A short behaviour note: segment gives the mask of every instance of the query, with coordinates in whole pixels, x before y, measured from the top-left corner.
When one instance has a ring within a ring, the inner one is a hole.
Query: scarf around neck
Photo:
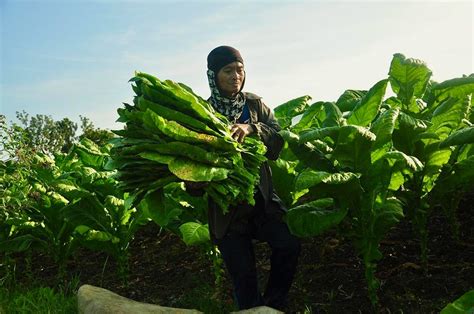
[[[213,108],[218,112],[222,114],[232,123],[236,123],[237,119],[241,116],[246,100],[244,93],[240,92],[233,99],[222,96],[219,91],[217,87],[216,80],[216,76],[213,70],[207,70],[207,73],[209,84],[211,91],[211,95],[209,101]]]

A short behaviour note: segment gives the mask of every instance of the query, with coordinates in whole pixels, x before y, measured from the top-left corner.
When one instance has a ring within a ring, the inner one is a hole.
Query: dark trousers
[[[286,224],[279,219],[268,217],[264,217],[264,219],[253,220],[249,222],[249,227],[246,232],[231,230],[221,239],[217,240],[216,243],[221,253],[233,283],[235,296],[238,304],[239,309],[246,309],[262,305],[266,305],[276,309],[284,310],[286,306],[288,293],[296,270],[297,262],[300,251],[300,241],[290,233]],[[263,298],[259,291],[257,280],[255,257],[252,241],[253,238],[267,242],[270,246],[272,251],[271,260],[271,270]]]

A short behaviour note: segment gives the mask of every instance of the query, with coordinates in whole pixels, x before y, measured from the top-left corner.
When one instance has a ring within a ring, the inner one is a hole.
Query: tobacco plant
[[[422,258],[426,261],[426,222],[430,207],[435,206],[435,195],[447,195],[430,193],[437,186],[441,189],[442,183],[448,184],[452,190],[468,182],[473,183],[471,143],[474,139],[469,117],[473,87],[473,76],[447,81],[439,84],[429,81],[431,72],[422,61],[408,58],[396,53],[392,60],[388,78],[380,81],[368,90],[346,90],[336,102],[319,101],[309,105],[310,97],[304,96],[285,103],[275,109],[275,115],[285,130],[281,132],[287,143],[280,160],[272,163],[276,189],[289,208],[286,219],[291,231],[298,236],[311,236],[318,235],[335,226],[353,241],[356,251],[363,259],[371,302],[376,305],[379,282],[375,276],[376,262],[383,257],[379,249],[380,242],[390,229],[406,214],[413,220],[422,239]],[[384,98],[388,83],[397,96]],[[455,198],[451,202],[452,209],[459,198]],[[457,178],[459,171],[466,171]]]

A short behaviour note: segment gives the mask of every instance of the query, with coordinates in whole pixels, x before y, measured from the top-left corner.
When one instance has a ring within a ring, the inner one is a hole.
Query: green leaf
[[[389,72],[389,78],[392,89],[405,106],[408,109],[414,98],[421,98],[425,91],[427,85],[432,73],[423,61],[410,58],[407,59],[403,54],[398,53],[393,56]]]
[[[79,144],[78,142],[74,147],[74,150],[77,154],[84,165],[92,167],[96,169],[102,169],[106,163],[110,154],[102,152],[96,144],[88,139],[84,137]]]
[[[303,113],[308,106],[308,102],[311,101],[311,96],[306,95],[289,101],[276,107],[274,110],[275,117],[276,117],[279,123],[282,128],[288,128],[292,122],[292,118]]]
[[[318,128],[321,125],[320,120],[318,120],[320,114],[323,108],[324,102],[320,101],[313,104],[306,109],[303,114],[300,120],[296,125],[292,127],[292,131],[295,132],[299,132],[303,130],[314,126],[315,123]]]
[[[321,171],[316,171],[309,169],[307,169],[303,171],[297,176],[295,183],[295,191],[301,191],[318,184],[322,182],[323,180],[331,175],[332,174],[327,172]]]
[[[113,219],[114,224],[119,225],[127,225],[132,216],[132,214],[135,210],[134,208],[130,208],[126,209],[125,206],[125,201],[112,195],[107,195],[105,198],[104,204],[109,214]]]
[[[145,159],[150,160],[163,164],[169,164],[177,157],[173,156],[162,154],[155,152],[144,152],[137,155]]]
[[[288,130],[280,130],[279,133],[285,141],[285,142],[292,143],[298,143],[300,139],[298,134]]]
[[[190,105],[185,106],[184,109],[190,108],[204,119],[207,120],[211,120],[215,124],[218,129],[223,130],[226,128],[225,124],[216,117],[213,113],[214,111],[211,105],[192,91],[192,89],[184,84],[175,82],[171,80],[165,80],[164,82],[166,86],[171,93],[171,95],[179,97],[184,100],[189,102]]]
[[[394,225],[398,223],[403,216],[403,207],[401,202],[397,198],[392,197],[379,204],[377,204],[375,208],[376,212],[376,219],[374,225],[374,234],[377,238],[381,240]]]
[[[233,166],[230,158],[230,154],[222,154],[222,152],[214,152],[197,145],[192,145],[187,143],[174,141],[160,144],[150,144],[152,143],[134,145],[130,147],[126,147],[120,150],[121,155],[133,156],[137,154],[146,153],[142,157],[156,152],[165,156],[181,156],[199,162],[207,164],[229,168]],[[171,160],[165,157],[157,157],[157,161],[161,160],[164,163],[168,164]],[[142,161],[135,161],[135,163],[142,163]],[[246,138],[248,142],[252,139]],[[264,151],[261,151],[260,154],[264,154]],[[123,167],[123,164],[117,167]],[[143,158],[150,159],[145,157]]]
[[[206,181],[208,182],[213,181],[218,181],[223,180],[227,178],[229,173],[229,169],[223,168],[214,167],[182,158],[174,158],[168,165],[170,171],[175,175],[182,180],[187,181],[201,182]]]
[[[183,126],[175,121],[166,120],[151,110],[147,108],[143,118],[144,125],[151,131],[160,133],[177,141],[193,144],[205,144],[219,150],[230,151],[235,151],[237,145],[237,141],[230,142],[221,137],[217,137],[212,135],[196,132]]]
[[[437,134],[442,141],[454,130],[460,127],[463,123],[463,121],[466,117],[470,109],[470,103],[468,98],[464,99],[453,98],[449,98],[438,106],[434,112],[431,120],[432,124],[428,130]]]
[[[95,230],[87,226],[81,225],[75,228],[74,236],[80,241],[81,245],[91,250],[99,251],[107,253],[116,258],[120,253],[118,252],[116,244],[120,243],[120,239],[119,239],[108,232]]]
[[[443,141],[440,143],[439,147],[442,148],[449,147],[447,146],[462,145],[467,144],[474,143],[474,127],[468,127],[456,131],[449,136]]]
[[[452,201],[452,197],[462,191],[467,191],[474,187],[474,154],[465,159],[458,161],[451,167],[449,171],[445,168],[437,179],[433,188],[430,192],[430,199],[446,208],[453,206]],[[456,203],[455,207],[457,207]]]
[[[139,205],[139,210],[143,211],[147,217],[151,218],[155,223],[162,227],[165,227],[169,225],[171,221],[177,219],[182,212],[182,208],[176,205],[167,197],[165,197],[163,189],[160,189],[152,193],[151,193],[144,198]]]
[[[432,125],[429,121],[418,119],[409,114],[402,112],[400,112],[397,125],[395,130],[393,131],[392,138],[395,148],[406,153],[411,155],[415,155],[420,156],[415,152],[420,149],[420,145],[421,145],[420,141],[423,137],[419,135],[423,133],[425,134],[422,136],[428,135],[431,137],[426,131],[428,127]],[[437,136],[434,137],[438,138]]]
[[[384,154],[383,158],[387,160],[392,160],[392,165],[396,162],[402,162],[408,167],[414,171],[421,171],[424,167],[422,162],[415,157],[414,156],[410,156],[402,152],[398,151],[391,151]]]
[[[146,98],[151,101],[188,114],[193,117],[219,130],[223,131],[227,130],[225,124],[221,121],[213,114],[213,110],[209,104],[193,93],[189,89],[185,88],[179,84],[169,80],[163,82],[156,78],[148,74],[137,71],[136,76],[144,78],[141,90]]]
[[[297,142],[288,142],[289,151],[288,155],[294,156],[294,159],[292,156],[292,160],[296,160],[306,167],[309,167],[316,170],[333,171],[335,168],[332,161],[326,157],[324,153],[311,143],[303,143],[301,144]]]
[[[295,190],[294,186],[296,177],[296,173],[294,168],[297,162],[287,161],[281,158],[280,158],[275,161],[268,161],[272,171],[272,176],[273,186],[276,191],[278,196],[282,199],[284,203],[288,206],[293,203],[291,192]]]
[[[474,290],[470,290],[457,299],[452,303],[450,303],[445,307],[441,310],[441,314],[460,314],[473,313],[474,311]]]
[[[425,177],[428,176],[438,175],[441,168],[448,162],[452,152],[450,148],[446,148],[442,149],[438,149],[431,151],[426,150],[425,161]],[[433,144],[434,148],[437,146]]]
[[[418,119],[409,114],[402,112],[400,112],[400,117],[399,119],[401,128],[409,127],[415,130],[425,130],[433,124],[429,121],[421,119]]]
[[[460,161],[470,158],[473,156],[474,156],[474,144],[466,144],[461,147],[460,146],[460,151],[458,157],[457,155],[457,160]]]
[[[182,113],[178,111],[147,100],[143,96],[138,98],[138,107],[141,111],[145,112],[149,109],[165,119],[172,121],[175,121],[184,126],[193,129],[194,131],[201,132],[213,135],[219,135],[219,133],[213,130],[209,127],[203,122],[193,118],[189,115]]]
[[[70,201],[84,197],[90,195],[90,192],[82,188],[78,187],[72,182],[69,180],[60,180],[52,184],[57,191],[62,195],[63,195]]]
[[[459,184],[464,185],[474,184],[474,155],[471,155],[469,158],[459,161],[453,166],[453,174],[454,178],[453,179],[457,181]]]
[[[342,113],[335,103],[331,102],[326,102],[322,105],[324,106],[325,117],[322,122],[322,127],[329,127],[338,126],[346,124],[344,119]]]
[[[285,221],[286,221],[292,234],[303,237],[317,236],[336,226],[344,219],[347,214],[347,209],[324,209],[332,205],[332,201],[322,205],[321,202],[316,201],[295,207],[290,209],[285,217]]]
[[[348,111],[352,111],[358,104],[363,97],[367,94],[367,91],[363,90],[347,90],[337,99],[336,104],[342,112]]]
[[[45,242],[42,240],[30,234],[26,234],[2,241],[0,241],[0,252],[22,252],[27,250],[30,249],[31,245],[36,242],[43,243],[43,246],[47,246]]]
[[[56,192],[52,191],[47,192],[47,194],[50,198],[53,204],[53,205],[61,207],[68,204],[69,202],[69,200],[68,200],[60,194]]]
[[[208,225],[204,225],[194,222],[189,222],[183,224],[179,227],[183,240],[187,245],[194,245],[209,242],[210,240]]]
[[[310,201],[329,197],[335,200],[338,208],[357,208],[359,205],[362,189],[358,174],[344,172],[340,173],[330,173],[319,171],[314,171],[307,169],[302,171],[296,180],[294,198],[298,204],[304,204]]]
[[[367,126],[373,121],[377,114],[385,94],[386,88],[388,81],[387,79],[384,79],[375,84],[360,101],[357,105],[353,110],[351,114],[347,120],[348,124],[363,126]]]
[[[435,102],[441,102],[445,99],[450,97],[459,98],[463,98],[473,93],[474,93],[474,75],[460,78],[451,79],[438,84],[432,88],[432,92],[434,96]]]
[[[413,142],[415,142],[426,139],[431,140],[436,140],[436,141],[440,140],[440,136],[437,134],[433,132],[422,132],[413,137]]]
[[[314,186],[320,183],[333,184],[344,184],[352,180],[360,178],[357,174],[351,172],[331,173],[326,172],[322,171],[314,171],[310,169],[306,169],[297,176],[295,184],[295,190],[298,191],[306,189]]]
[[[366,219],[368,220],[361,220],[358,225],[360,232],[355,238],[354,243],[358,254],[362,255],[365,262],[373,262],[382,259],[382,254],[379,249],[380,242],[387,233],[403,216],[403,208],[401,202],[395,198],[389,198],[383,202],[377,202],[374,207],[372,212]]]
[[[370,165],[371,144],[376,140],[376,136],[366,128],[359,126],[348,125],[341,127],[331,159],[336,160],[342,167],[347,168],[354,172],[364,172]]]
[[[80,200],[70,204],[64,207],[61,211],[67,221],[73,226],[84,225],[96,230],[110,231],[112,227],[111,224],[111,220],[105,209],[105,208],[95,196],[91,196],[89,197],[81,198]]]
[[[339,132],[340,128],[339,126],[332,126],[334,127],[313,128],[306,130],[302,131],[299,135],[299,140],[302,144],[303,143],[309,142],[318,139],[323,139],[328,136],[334,139],[336,138]]]
[[[390,109],[382,113],[374,122],[370,130],[376,135],[376,139],[372,146],[371,159],[373,163],[375,161],[391,149],[392,145],[392,136],[399,113],[399,109]]]

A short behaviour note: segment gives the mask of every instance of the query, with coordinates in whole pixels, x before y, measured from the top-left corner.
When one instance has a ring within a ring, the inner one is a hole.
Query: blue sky
[[[318,100],[335,101],[345,89],[367,89],[387,75],[392,55],[397,52],[426,61],[433,72],[435,80],[441,81],[473,72],[474,44],[473,3],[452,1],[262,1],[79,1],[26,1],[0,0],[1,53],[0,58],[0,112],[13,121],[16,111],[26,110],[29,114],[47,114],[58,120],[66,116],[78,122],[79,114],[88,117],[99,127],[116,129],[122,126],[114,122],[117,118],[116,109],[124,102],[130,102],[133,94],[128,81],[136,69],[161,78],[184,82],[205,98],[209,95],[206,76],[206,57],[209,51],[222,44],[234,46],[240,50],[244,58],[247,75],[245,90],[259,94],[271,108],[291,99],[307,94]]]

